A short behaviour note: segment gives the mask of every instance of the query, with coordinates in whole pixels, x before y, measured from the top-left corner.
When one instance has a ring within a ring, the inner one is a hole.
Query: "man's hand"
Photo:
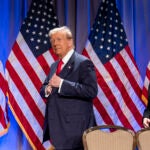
[[[55,74],[57,73],[55,73],[50,80],[49,83],[51,86],[52,87],[59,87],[61,80],[61,78],[60,77]]]
[[[48,84],[45,90],[46,95],[50,95],[52,91],[52,87]]]
[[[143,124],[144,128],[150,127],[149,126],[150,122],[150,119],[148,118],[144,118],[143,120]]]

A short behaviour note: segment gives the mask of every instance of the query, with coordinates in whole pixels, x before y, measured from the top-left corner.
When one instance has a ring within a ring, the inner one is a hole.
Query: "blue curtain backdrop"
[[[142,0],[116,0],[117,4],[123,23],[126,32],[130,47],[135,59],[138,66],[143,79],[144,80],[146,68],[149,60],[150,60],[150,18],[149,14],[150,2],[149,0],[140,1]],[[80,53],[84,47],[91,27],[94,21],[97,11],[99,5],[102,0],[55,0],[55,5],[56,11],[60,25],[65,25],[69,26],[72,30],[74,35],[76,47]],[[23,20],[27,14],[27,12],[31,3],[31,0],[1,0],[0,9],[0,59],[3,63],[4,66],[10,52],[13,44],[16,38]],[[9,109],[10,127],[8,133],[2,137],[0,137],[0,150],[7,150],[11,149],[16,150],[32,150],[26,139],[15,120],[10,110]]]

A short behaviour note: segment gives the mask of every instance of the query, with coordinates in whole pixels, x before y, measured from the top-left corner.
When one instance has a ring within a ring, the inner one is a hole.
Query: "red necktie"
[[[56,72],[57,76],[61,71],[63,63],[62,59],[61,59],[58,64]]]

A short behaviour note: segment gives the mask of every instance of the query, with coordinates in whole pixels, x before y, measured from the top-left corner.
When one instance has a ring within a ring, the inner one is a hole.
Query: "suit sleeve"
[[[150,86],[149,84],[148,91],[148,104],[145,110],[144,111],[143,118],[150,118]]]
[[[52,64],[50,68],[50,71],[48,75],[45,80],[40,89],[40,94],[42,98],[47,98],[47,96],[45,94],[45,89],[48,84],[50,79],[55,71],[56,67],[58,62],[56,62]]]
[[[98,92],[97,86],[97,82],[95,70],[93,63],[89,60],[84,60],[86,61],[81,62],[78,69],[79,69],[79,77],[78,82],[74,82],[70,81],[64,79],[60,92],[60,95],[66,96],[77,97],[88,99],[91,99],[97,96],[97,90]]]
[[[48,84],[49,80],[49,79],[48,75],[45,80],[40,89],[40,94],[42,98],[47,98],[45,94],[45,89]]]

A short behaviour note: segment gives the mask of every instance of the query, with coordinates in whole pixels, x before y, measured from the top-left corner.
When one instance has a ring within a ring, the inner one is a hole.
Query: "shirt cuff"
[[[48,85],[45,87],[45,96],[46,98],[51,94],[47,94],[46,92],[46,89]]]
[[[60,93],[62,84],[63,83],[63,79],[61,79],[58,91],[58,93]]]

